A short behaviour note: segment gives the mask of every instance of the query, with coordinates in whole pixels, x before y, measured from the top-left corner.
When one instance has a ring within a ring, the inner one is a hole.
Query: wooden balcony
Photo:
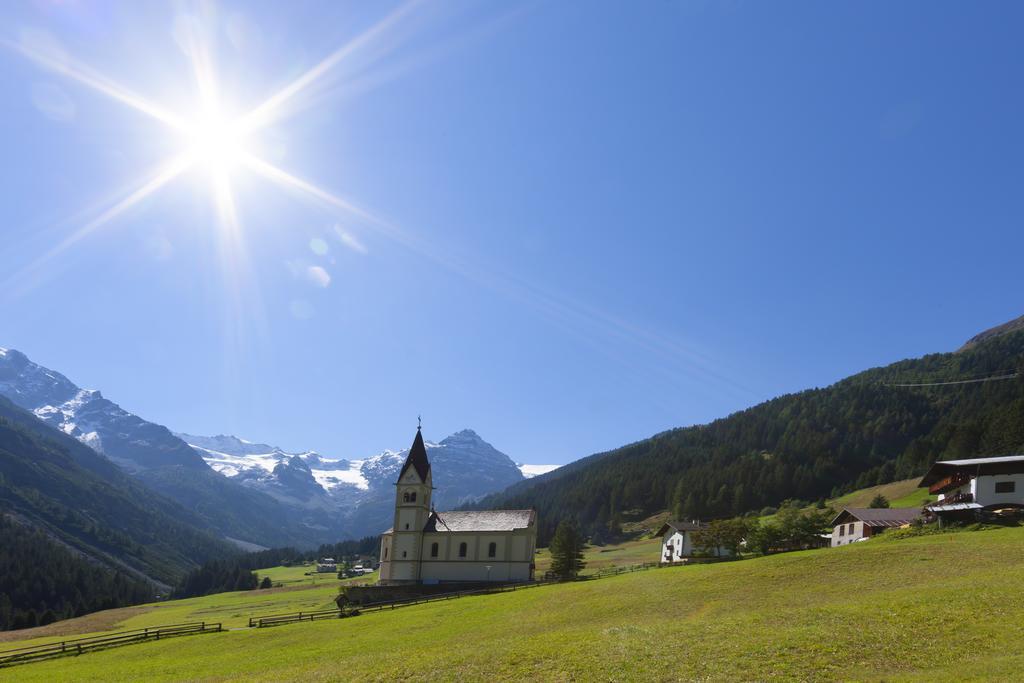
[[[951,496],[948,496],[939,501],[929,504],[933,506],[952,505],[962,503],[971,503],[975,501],[972,493],[958,493]]]
[[[936,482],[929,487],[929,494],[936,495],[962,486],[971,482],[971,476],[965,473],[957,472]]]

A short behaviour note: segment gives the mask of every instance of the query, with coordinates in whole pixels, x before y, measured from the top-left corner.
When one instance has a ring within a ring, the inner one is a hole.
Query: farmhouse
[[[926,510],[944,519],[971,519],[984,513],[1005,509],[1024,509],[1024,455],[944,461],[936,462],[922,479],[919,486],[929,486],[929,493],[939,496],[937,502],[926,506]]]
[[[693,533],[708,526],[697,521],[669,521],[662,525],[657,534],[662,537],[661,563],[681,562],[692,556],[694,549],[692,538]]]
[[[537,526],[535,510],[458,511],[438,512],[431,506],[432,474],[421,433],[419,429],[396,483],[396,495],[393,527],[382,534],[380,554],[380,581],[381,585],[430,584],[457,582],[520,582],[533,580]]]
[[[693,533],[708,528],[708,524],[694,520],[694,521],[668,521],[658,530],[657,534],[662,537],[662,545],[660,562],[665,563],[686,562],[697,551],[705,551],[720,556],[730,555],[730,551],[724,548],[712,549],[707,549],[696,545],[693,540]]]
[[[832,521],[831,547],[836,547],[872,537],[882,532],[887,528],[901,527],[921,517],[921,510],[917,508],[844,508]]]
[[[337,565],[334,558],[321,558],[317,564],[317,572],[322,573],[332,573],[337,572]]]

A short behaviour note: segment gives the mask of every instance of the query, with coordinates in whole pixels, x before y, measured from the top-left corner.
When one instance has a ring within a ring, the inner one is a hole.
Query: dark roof
[[[657,532],[658,535],[663,535],[667,532],[669,528],[682,532],[689,531],[695,531],[707,528],[708,524],[697,521],[667,521]]]
[[[509,531],[531,527],[535,520],[535,511],[528,510],[519,510],[466,511],[432,512],[424,528],[425,532],[502,531]]]
[[[871,527],[886,527],[901,526],[908,523],[921,516],[921,508],[848,508],[843,509],[831,522],[832,527],[838,525],[844,517],[851,518],[861,521]]]
[[[415,438],[406,460],[398,476],[399,482],[410,467],[414,467],[421,480],[425,482],[430,471],[430,466],[420,429],[418,428]]]
[[[921,480],[919,487],[931,486],[948,476],[956,472],[965,470],[973,474],[1004,474],[1016,472],[1024,472],[1024,455],[994,457],[941,461],[935,463]]]

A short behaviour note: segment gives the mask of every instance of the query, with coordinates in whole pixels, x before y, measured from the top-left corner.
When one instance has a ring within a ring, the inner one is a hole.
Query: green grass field
[[[582,573],[584,575],[592,574],[601,569],[618,566],[634,565],[649,562],[657,562],[660,558],[661,538],[642,538],[617,544],[611,544],[603,546],[588,546],[584,553],[586,565]],[[537,576],[542,576],[550,567],[551,558],[549,551],[547,548],[538,550],[536,558],[536,570]]]
[[[1019,645],[1024,634],[1024,529],[1002,529],[886,541],[882,538],[841,548],[808,551],[728,563],[658,569],[588,582],[541,587],[508,594],[474,597],[345,619],[189,637],[149,643],[7,669],[0,674],[6,680],[143,680],[576,680],[889,680],[1017,680],[1024,661]],[[331,591],[326,583],[291,592],[232,594],[182,602],[192,606],[159,606],[177,619],[211,612],[226,620],[259,609],[326,601]],[[156,609],[130,620],[164,621]]]
[[[262,590],[223,593],[202,597],[168,601],[101,612],[35,629],[0,633],[0,650],[116,631],[187,622],[220,622],[227,628],[247,626],[250,616],[331,609],[340,586],[345,584],[372,583],[377,581],[376,573],[357,579],[339,580],[334,574],[306,575],[315,565],[306,565],[256,570],[259,577],[268,576],[278,587]]]
[[[925,488],[918,488],[917,484],[921,478],[912,478],[858,490],[835,499],[829,500],[827,504],[839,511],[843,507],[867,507],[873,498],[880,493],[889,500],[891,507],[916,507],[935,500],[935,496],[930,496]]]

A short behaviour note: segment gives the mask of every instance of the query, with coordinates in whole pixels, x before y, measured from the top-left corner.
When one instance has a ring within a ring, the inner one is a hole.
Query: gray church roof
[[[530,527],[535,522],[535,511],[527,509],[523,510],[461,511],[433,512],[424,527],[425,532],[466,532],[511,531]]]

